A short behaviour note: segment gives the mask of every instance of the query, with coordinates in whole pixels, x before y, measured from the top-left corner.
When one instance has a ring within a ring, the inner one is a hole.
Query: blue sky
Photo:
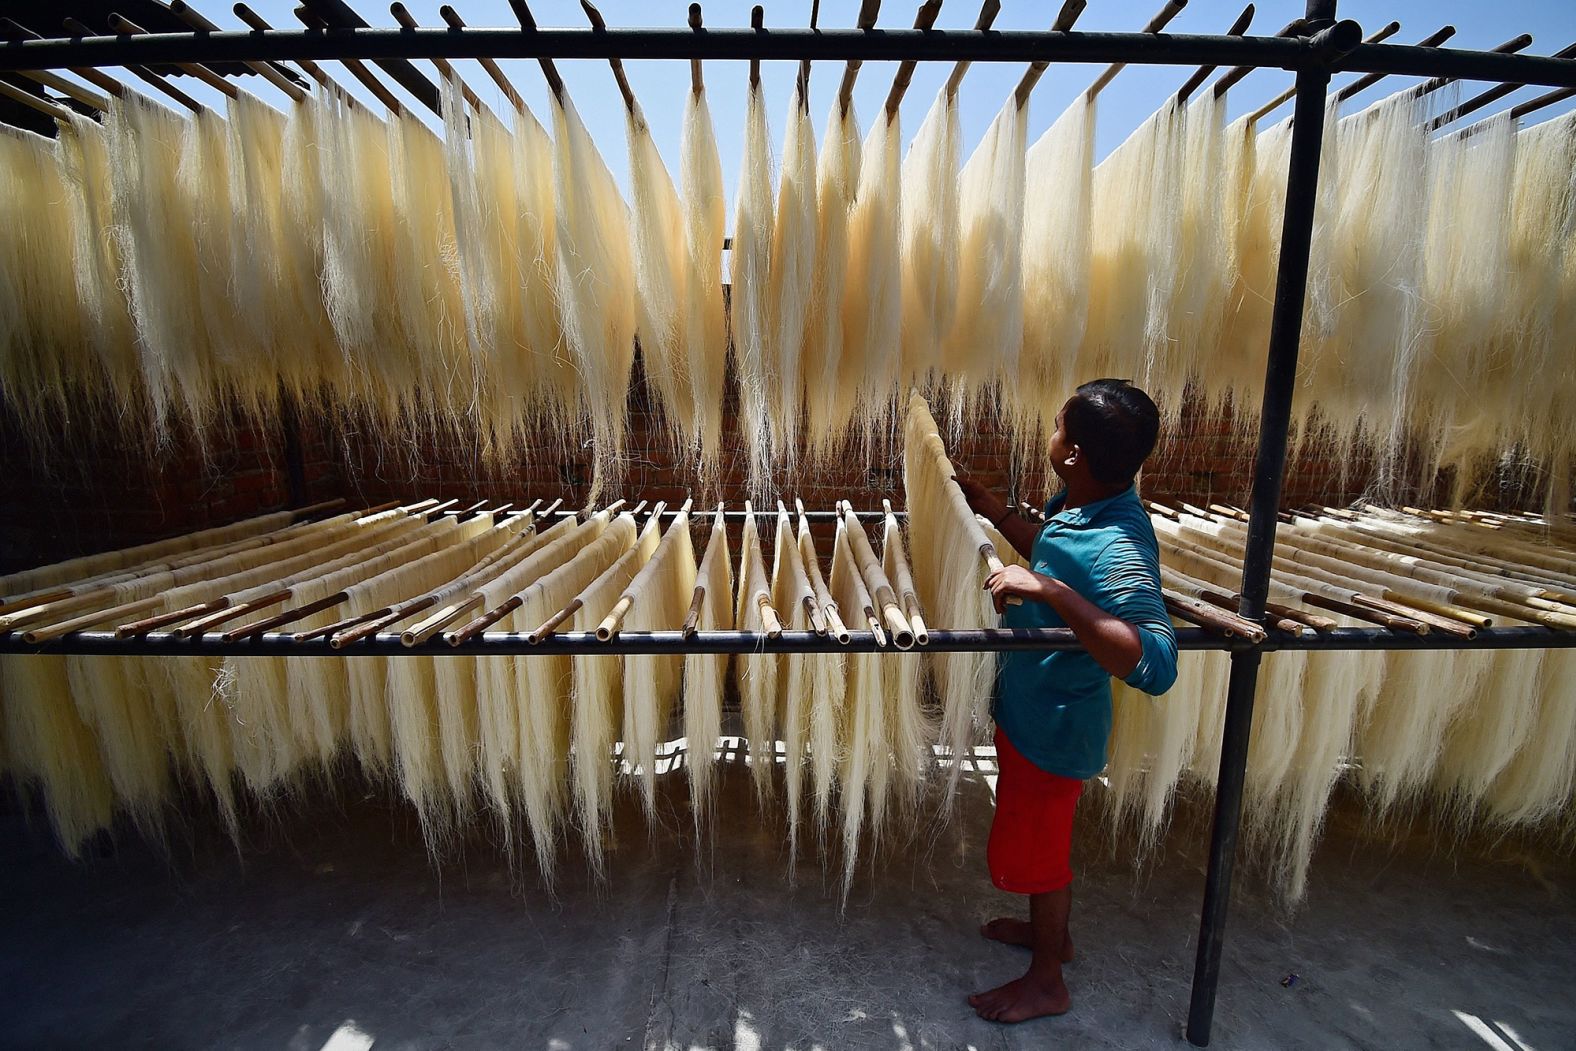
[[[1576,40],[1576,4],[1569,0],[1502,0],[1496,3],[1432,2],[1425,0],[1341,0],[1340,16],[1357,20],[1368,34],[1393,19],[1403,24],[1395,42],[1415,43],[1449,22],[1459,30],[1447,47],[1490,48],[1523,31],[1535,37],[1528,53],[1551,54]],[[1103,157],[1189,76],[1191,68],[1129,66],[1102,94],[1098,111],[1097,152]],[[628,188],[622,105],[606,62],[560,62],[568,89],[621,184]],[[629,76],[671,173],[676,175],[683,105],[689,74],[687,62],[628,62]],[[747,63],[716,62],[704,70],[732,205],[743,130]],[[1022,65],[985,63],[972,66],[959,96],[965,159],[1021,76]],[[1099,71],[1092,65],[1052,66],[1030,101],[1031,143]],[[610,26],[683,26],[688,4],[682,0],[602,0],[599,6]],[[1139,30],[1161,5],[1161,0],[1091,0],[1078,25],[1082,30]],[[1176,32],[1223,33],[1240,12],[1246,0],[1192,0],[1169,27]],[[904,100],[901,116],[905,141],[914,134],[951,67],[922,63]],[[763,79],[774,143],[780,144],[797,63],[763,63]],[[1291,73],[1265,69],[1252,73],[1227,96],[1233,116],[1256,108],[1291,84]],[[895,63],[865,63],[854,96],[863,127],[877,113],[891,85]],[[1060,5],[1059,0],[1003,0],[999,29],[1047,29]],[[818,136],[824,127],[842,72],[841,64],[820,63],[812,70],[811,110]],[[535,62],[504,62],[504,72],[546,123],[546,87]],[[452,0],[470,26],[515,25],[506,0]],[[1249,32],[1272,33],[1303,12],[1303,0],[1262,0]],[[531,0],[531,9],[542,26],[582,26],[586,22],[577,0]],[[808,26],[812,0],[766,0],[767,26]],[[750,3],[712,0],[704,6],[708,26],[748,26]],[[485,72],[472,62],[455,65],[478,94],[502,113],[508,108]],[[854,25],[859,0],[822,0],[819,22],[824,28]],[[938,26],[966,29],[978,15],[979,0],[946,0]],[[300,26],[289,12],[297,0],[253,0],[252,7],[277,28]],[[886,1],[879,25],[910,26],[919,0]],[[198,9],[225,28],[241,28],[225,0],[194,0]],[[353,6],[373,25],[395,25],[383,0],[353,0]],[[1354,108],[1416,81],[1392,76],[1351,102]],[[407,0],[407,5],[421,24],[439,26],[438,0]],[[1547,88],[1524,88],[1468,121],[1539,95]],[[330,63],[331,75],[364,98],[367,94],[341,66]],[[180,85],[199,98],[216,100],[216,93],[183,77]],[[1576,100],[1568,100],[1529,119],[1538,121],[1576,106]],[[260,79],[253,90],[279,104],[283,97]],[[1460,98],[1472,97],[1488,85],[1462,84]],[[1439,93],[1441,108],[1449,105],[1450,89]],[[1337,87],[1355,76],[1337,76]],[[428,62],[417,65],[435,76]]]

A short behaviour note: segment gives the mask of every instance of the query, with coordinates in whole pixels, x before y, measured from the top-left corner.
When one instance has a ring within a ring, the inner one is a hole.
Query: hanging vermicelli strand
[[[887,675],[887,697],[895,771],[899,786],[899,802],[908,813],[918,806],[934,761],[933,745],[937,730],[922,707],[920,654],[911,651],[891,657],[895,672]],[[922,614],[897,519],[889,514],[884,523],[881,550],[881,568],[895,595],[916,638],[924,631],[923,621],[918,619]]]
[[[569,760],[570,756],[572,667],[567,655],[513,657],[512,691],[487,696],[485,704],[519,708],[518,736],[510,749],[510,766],[516,771],[539,871],[551,882],[556,847],[567,817]],[[520,595],[520,606],[502,622],[506,630],[533,631],[586,588],[635,543],[636,531],[633,517],[623,513],[568,559],[535,580]],[[593,524],[590,530],[581,529],[572,546],[599,528]],[[491,779],[499,779],[498,772],[488,772]]]
[[[1224,212],[1224,186],[1220,176],[1225,138],[1225,97],[1206,90],[1192,100],[1178,118],[1182,126],[1181,160],[1182,172],[1177,184],[1178,212],[1176,279],[1168,312],[1170,354],[1166,356],[1167,368],[1158,384],[1180,411],[1181,391],[1201,378],[1219,340],[1228,256]]]
[[[469,394],[477,411],[483,455],[496,456],[498,445],[512,438],[513,422],[507,418],[514,376],[505,377],[501,360],[513,338],[501,316],[504,310],[503,265],[514,262],[500,242],[501,224],[484,220],[481,144],[484,135],[502,133],[495,117],[488,110],[471,108],[463,97],[462,85],[451,69],[440,77],[445,159],[455,231],[456,267],[464,313],[464,329],[475,389]],[[513,207],[511,184],[503,206]]]
[[[1029,150],[1025,159],[1025,201],[1034,203],[1024,210],[1022,259],[1023,275],[1023,332],[1022,367],[1015,385],[1021,389],[1019,433],[1028,438],[1037,427],[1048,441],[1058,405],[1077,384],[1076,365],[1084,338],[1089,297],[1092,174],[1095,103],[1082,93]]]
[[[770,295],[767,314],[770,330],[767,405],[773,467],[792,476],[798,463],[802,409],[808,395],[802,364],[815,284],[817,217],[815,144],[802,77],[790,105],[770,256]]]
[[[125,285],[132,308],[143,375],[153,411],[153,426],[161,439],[168,437],[172,413],[179,413],[201,439],[205,433],[213,403],[214,374],[196,299],[189,291],[195,286],[196,252],[192,240],[167,236],[170,230],[190,228],[192,221],[189,204],[181,195],[176,175],[186,120],[134,93],[113,101],[106,120],[111,170],[111,208]]]
[[[971,628],[995,627],[999,621],[988,593],[982,587],[986,569],[981,550],[989,542],[957,487],[935,421],[923,399],[916,394],[910,396],[904,446],[904,480],[908,497],[910,535],[921,602],[939,624]],[[985,725],[997,660],[993,654],[938,653],[932,656],[932,672],[942,705],[941,744],[950,751],[951,768],[947,793],[948,806],[955,795],[965,756]],[[993,558],[1012,557],[1012,552],[993,547]]]
[[[572,707],[571,730],[576,808],[590,866],[599,877],[605,874],[603,832],[610,822],[615,761],[614,746],[622,723],[623,659],[617,655],[577,654],[572,659]],[[655,552],[661,537],[657,514],[651,514],[633,546],[578,596],[579,604],[571,622],[573,631],[593,632],[611,610],[621,594]]]
[[[845,744],[844,761],[838,777],[842,809],[843,895],[846,899],[860,854],[863,830],[868,826],[873,856],[879,844],[889,796],[891,761],[885,716],[884,655],[877,653],[850,654],[842,733]],[[839,606],[864,628],[880,633],[880,625],[871,614],[873,606],[848,539],[848,518],[839,518],[834,545],[829,587]]]
[[[692,811],[697,833],[709,816],[716,781],[716,751],[722,728],[722,707],[729,660],[728,654],[689,653],[684,657],[684,732],[688,747],[686,763],[690,785]],[[712,519],[710,532],[696,577],[696,590],[704,589],[695,623],[698,631],[730,630],[734,627],[733,574],[723,509],[720,504]]]
[[[1576,309],[1571,308],[1576,291],[1576,253],[1572,252],[1570,232],[1576,228],[1576,117],[1567,114],[1517,133],[1513,179],[1509,254],[1512,271],[1517,275],[1508,337],[1515,342],[1510,388],[1519,402],[1510,419],[1521,421],[1513,436],[1547,464],[1546,520],[1555,520],[1570,507],[1570,478],[1576,458],[1576,427],[1568,410],[1570,392],[1576,388],[1576,367],[1567,351],[1576,335]]]
[[[623,678],[625,691],[623,735],[625,763],[631,774],[639,774],[641,795],[648,821],[654,825],[658,751],[667,734],[680,688],[684,664],[683,656],[663,654],[631,654],[624,658]],[[697,574],[687,502],[671,520],[656,551],[627,588],[622,598],[634,598],[623,620],[623,629],[642,632],[671,629],[685,617],[693,594]]]
[[[728,336],[721,275],[721,248],[725,231],[725,201],[719,154],[704,88],[697,88],[687,95],[681,150],[685,237],[690,281],[686,305],[685,354],[695,410],[694,432],[690,439],[698,455],[700,479],[707,482],[715,475],[721,442]]]
[[[1015,96],[1008,99],[959,175],[960,262],[953,324],[943,347],[942,366],[953,387],[950,411],[955,433],[964,415],[975,416],[986,402],[1016,400],[1023,331],[1023,300],[1022,242],[1024,221],[1025,148],[1028,113]],[[989,392],[1000,391],[1000,398],[990,399]]]
[[[639,336],[645,378],[663,412],[669,444],[681,456],[696,428],[695,394],[687,361],[691,271],[685,243],[685,215],[672,181],[658,151],[639,104],[627,108],[626,121],[633,203],[631,226]]]
[[[832,794],[844,760],[843,705],[846,688],[845,659],[840,653],[819,656],[811,668],[809,707],[810,739],[810,766],[817,845],[824,848],[826,832],[830,826]],[[825,579],[807,519],[800,517],[797,542],[805,573],[814,593],[816,603],[829,633],[842,642],[847,639],[847,630],[840,617],[837,604]]]
[[[191,239],[195,262],[195,284],[184,292],[194,299],[201,330],[185,337],[205,345],[212,368],[210,397],[223,404],[233,404],[253,422],[265,419],[277,397],[278,379],[270,361],[271,353],[260,359],[249,359],[241,353],[243,337],[235,331],[236,312],[229,291],[232,255],[230,242],[233,207],[230,196],[230,152],[226,121],[216,112],[206,109],[194,113],[185,124],[177,173],[177,193],[184,198],[191,221]]]
[[[925,388],[941,365],[941,346],[952,329],[959,264],[959,205],[958,172],[961,138],[956,94],[941,90],[904,157],[901,174],[905,194],[902,215],[902,357],[899,382]]]
[[[633,266],[628,229],[628,210],[597,148],[574,106],[565,98],[554,98],[554,173],[557,251],[557,293],[565,339],[579,375],[593,442],[593,472],[588,497],[595,500],[619,468],[623,457],[626,406],[633,360],[636,319]]]
[[[1103,219],[1093,227],[1088,328],[1078,374],[1133,377],[1140,385],[1150,386],[1149,375],[1163,375],[1167,360],[1168,316],[1176,264],[1175,230],[1181,135],[1179,111],[1174,96],[1099,164],[1092,174],[1092,211]],[[1173,414],[1178,407],[1170,404],[1165,410]]]
[[[517,360],[511,367],[519,370],[521,389],[526,392],[525,429],[536,442],[553,447],[579,418],[577,378],[569,348],[565,344],[556,284],[558,228],[554,179],[554,145],[534,115],[522,106],[515,112],[512,141],[512,159],[498,157],[490,163],[505,169],[512,182],[517,214],[500,216],[500,222],[514,221],[513,280],[519,296],[515,341]]]
[[[507,844],[512,844],[511,817],[515,809],[511,778],[517,790],[523,775],[519,769],[521,712],[517,699],[522,691],[515,680],[522,660],[503,654],[476,657],[472,671],[478,707],[478,761],[482,789]],[[499,608],[528,587],[545,565],[569,556],[587,542],[580,532],[597,530],[597,517],[583,524],[573,516],[567,516],[536,534],[535,540],[521,549],[519,556],[478,589],[482,607],[489,611]],[[537,624],[524,625],[513,614],[497,622],[500,630],[529,630]]]
[[[814,700],[812,689],[815,655],[794,653],[784,656],[779,667],[777,708],[781,715],[781,736],[784,746],[784,790],[788,820],[788,835],[791,867],[797,859],[798,837],[803,801],[803,785],[807,754],[812,732],[810,722]],[[814,594],[805,571],[799,547],[785,506],[779,501],[771,576],[771,601],[788,630],[805,631],[810,629],[809,611],[814,606]]]
[[[734,664],[734,673],[741,700],[744,728],[749,750],[750,772],[758,803],[764,806],[775,794],[773,771],[776,764],[776,743],[779,738],[778,681],[780,658],[775,654],[755,652],[740,655]],[[776,620],[771,603],[771,590],[752,507],[746,502],[734,618],[739,630],[765,634],[767,630],[766,617],[768,610]]]
[[[818,393],[807,400],[807,440],[811,457],[819,462],[838,449],[850,415],[849,392],[840,385],[844,364],[843,306],[850,258],[851,215],[860,178],[861,150],[857,120],[851,104],[846,108],[834,105],[817,164],[817,257],[815,291],[803,367],[807,385]]]
[[[56,146],[71,210],[71,258],[77,298],[83,315],[84,335],[105,373],[108,389],[104,393],[118,423],[129,432],[145,417],[146,407],[138,365],[133,324],[127,301],[119,286],[121,263],[110,227],[110,175],[105,128],[89,118],[72,115],[70,123],[61,126]]]
[[[761,87],[758,82],[751,84],[747,98],[743,154],[730,259],[731,298],[730,311],[734,367],[738,381],[739,429],[746,456],[749,489],[755,494],[764,494],[770,487],[771,446],[769,400],[777,385],[776,358],[768,352],[773,338],[770,292],[774,226],[770,142]]]
[[[868,460],[875,435],[890,424],[896,402],[901,340],[901,131],[898,116],[884,113],[876,118],[862,148],[857,191],[848,222],[848,259],[842,298],[842,350],[836,387],[823,393],[835,406],[831,423],[833,439],[850,433],[860,441],[861,455]]]

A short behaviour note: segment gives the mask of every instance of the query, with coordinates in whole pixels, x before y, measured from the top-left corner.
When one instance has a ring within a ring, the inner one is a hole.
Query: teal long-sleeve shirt
[[[1047,520],[1034,541],[1029,569],[1060,580],[1091,603],[1136,627],[1143,655],[1125,683],[1154,696],[1169,690],[1177,675],[1177,639],[1161,595],[1158,546],[1151,523],[1132,486],[1110,498],[1063,511],[1064,493],[1053,498],[1045,507]],[[1014,652],[1001,655],[993,711],[996,724],[1018,750],[1035,765],[1051,773],[1078,779],[1090,778],[1104,769],[1112,720],[1111,675],[1084,651],[1056,651],[1048,653]],[[1046,602],[1028,601],[1006,607],[1003,626],[1034,628],[1066,627],[1065,621]]]

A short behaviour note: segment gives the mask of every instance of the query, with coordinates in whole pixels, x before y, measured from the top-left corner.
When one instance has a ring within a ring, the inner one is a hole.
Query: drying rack
[[[1216,67],[1234,67],[1217,82],[1217,93],[1256,67],[1294,71],[1294,116],[1281,243],[1237,613],[1251,622],[1264,620],[1288,442],[1329,82],[1335,71],[1405,75],[1493,82],[1497,86],[1458,107],[1451,119],[1503,96],[1509,86],[1542,85],[1557,89],[1517,107],[1517,116],[1576,94],[1576,58],[1515,54],[1529,39],[1484,52],[1382,43],[1391,26],[1365,42],[1357,22],[1336,19],[1336,0],[1307,0],[1305,16],[1274,36],[1246,36],[1242,20],[1226,35],[1167,34],[1160,31],[1187,1],[1170,0],[1143,33],[1074,32],[1085,0],[1066,0],[1049,32],[991,31],[986,17],[975,30],[874,29],[876,1],[864,0],[858,29],[766,28],[758,6],[749,29],[702,28],[697,5],[691,5],[689,29],[618,29],[595,23],[590,29],[539,29],[523,0],[510,0],[519,28],[468,28],[451,8],[442,9],[447,28],[417,27],[398,3],[395,13],[405,28],[371,28],[341,0],[310,0],[302,17],[308,29],[269,30],[241,3],[235,9],[252,31],[219,31],[179,0],[169,9],[193,28],[187,32],[148,32],[120,18],[114,36],[94,36],[79,23],[69,23],[70,38],[42,38],[9,22],[0,51],[0,72],[22,71],[49,85],[52,70],[123,66],[240,64],[263,74],[290,59],[312,72],[311,59],[374,61],[422,103],[436,108],[437,88],[409,63],[411,59],[538,59],[549,70],[552,59],[899,62],[1030,63],[1029,86],[1052,63],[1112,63],[1097,88],[1122,64],[1199,65],[1182,98]],[[1576,647],[1576,632],[1533,628],[1485,628],[1472,640],[1441,633],[1407,634],[1384,628],[1344,628],[1300,637],[1269,631],[1261,642],[1188,627],[1178,632],[1180,649],[1231,652],[1221,761],[1186,1036],[1197,1047],[1210,1040],[1235,857],[1256,682],[1263,656],[1278,650],[1400,650]],[[881,649],[871,632],[854,632],[846,645],[816,633],[675,632],[622,633],[605,643],[591,633],[563,633],[534,644],[518,633],[484,633],[456,648],[435,642],[406,647],[397,634],[381,634],[358,643],[353,654],[777,652],[871,651]],[[125,640],[110,632],[85,632],[33,646],[16,634],[0,635],[0,653],[348,655],[321,640],[298,642],[274,633],[226,644],[218,635],[185,639],[159,633]],[[923,650],[983,652],[1081,649],[1069,630],[990,629],[966,631],[932,629]]]

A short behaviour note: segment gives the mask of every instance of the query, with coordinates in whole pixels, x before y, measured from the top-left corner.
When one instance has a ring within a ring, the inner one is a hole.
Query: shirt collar
[[[1067,496],[1065,489],[1053,496],[1047,504],[1045,510],[1048,521],[1074,526],[1084,526],[1093,522],[1106,508],[1119,501],[1136,498],[1136,482],[1109,497],[1070,509],[1063,510]]]

